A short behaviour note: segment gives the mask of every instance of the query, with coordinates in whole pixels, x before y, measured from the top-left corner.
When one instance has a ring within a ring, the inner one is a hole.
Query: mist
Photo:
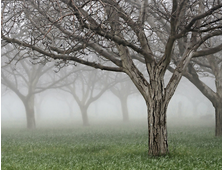
[[[215,113],[214,108],[209,100],[203,96],[199,90],[186,79],[183,77],[177,89],[168,106],[167,117],[168,127],[174,125],[185,125],[189,126],[194,125],[215,125]],[[41,93],[36,95],[36,101],[42,101],[38,109],[35,104],[35,115],[37,128],[49,126],[60,127],[77,124],[76,125],[82,126],[82,113],[77,103],[72,96],[72,95],[64,91],[59,89],[49,89]],[[90,104],[87,111],[90,126],[107,122],[114,123],[118,122],[122,123],[122,109],[121,104],[116,96],[108,88],[99,99]],[[26,114],[25,109],[21,101],[13,91],[9,90],[5,93],[2,93],[1,104],[1,119],[2,127],[15,127],[19,126],[26,127]],[[147,123],[147,108],[143,98],[135,88],[135,93],[128,96],[127,103],[129,122],[140,122]],[[212,78],[205,78],[202,80],[212,88],[214,88],[214,84]],[[128,81],[129,85],[132,82]]]

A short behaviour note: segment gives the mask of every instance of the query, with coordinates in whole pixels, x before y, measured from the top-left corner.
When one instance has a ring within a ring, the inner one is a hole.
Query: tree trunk
[[[27,128],[30,129],[35,129],[36,127],[35,117],[34,106],[34,96],[29,98],[24,103],[26,113],[27,123]]]
[[[129,117],[127,105],[127,98],[125,97],[121,99],[121,105],[123,118],[123,122],[129,122]]]
[[[222,72],[222,68],[219,69],[221,70],[216,70],[215,76],[216,78],[215,82],[217,90],[216,94],[217,98],[216,103],[217,103],[215,109],[216,129],[215,136],[222,136]]]
[[[166,155],[168,152],[167,132],[167,125],[166,114],[168,102],[166,102],[163,100],[158,100],[154,99],[156,100],[151,100],[147,102],[148,116],[148,141],[149,149],[148,154],[151,155],[155,156]]]
[[[149,148],[148,154],[151,155],[155,156],[159,156],[168,154],[168,150],[167,131],[167,116],[166,116],[168,104],[172,95],[171,95],[167,93],[165,88],[164,87],[164,81],[158,78],[161,76],[155,74],[155,78],[153,80],[151,77],[149,86],[150,90],[149,96],[146,100],[146,103],[148,111],[148,134],[149,138],[148,142]],[[176,86],[172,86],[172,89],[170,86],[169,92],[173,91],[174,93],[175,87]]]
[[[83,126],[88,126],[89,125],[89,121],[87,111],[88,107],[83,106],[79,108],[81,108],[82,119],[83,121]]]
[[[163,74],[164,73],[159,70],[151,70],[147,72],[150,74],[150,83],[149,83],[143,78],[141,74],[136,71],[135,74],[132,74],[135,69],[134,65],[132,68],[132,72],[130,72],[130,77],[146,101],[148,117],[148,154],[152,156],[159,156],[168,154],[167,128],[167,120],[166,116],[167,108],[169,102],[175,90],[178,83],[169,83],[168,89],[164,88],[164,83]],[[180,76],[176,75],[171,77],[172,81],[177,80],[175,79],[180,79]]]
[[[215,126],[215,136],[222,136],[222,102],[220,102],[215,108],[215,123],[216,121]]]

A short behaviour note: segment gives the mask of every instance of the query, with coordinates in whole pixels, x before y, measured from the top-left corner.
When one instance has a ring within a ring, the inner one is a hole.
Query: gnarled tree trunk
[[[220,70],[216,69],[215,71],[215,75],[216,79],[215,82],[217,90],[217,100],[216,104],[217,102],[215,109],[216,125],[216,130],[215,135],[218,136],[222,136],[222,70],[221,72],[222,68],[221,66]]]
[[[167,105],[168,103],[162,100],[155,99],[154,101],[151,100],[147,102],[148,116],[148,144],[149,148],[148,153],[150,155],[158,156],[160,155],[164,155],[168,153],[167,131],[167,122],[166,117]]]
[[[222,101],[221,101],[216,105],[215,110],[215,136],[222,136]]]
[[[156,156],[165,155],[168,153],[167,130],[167,118],[166,114],[169,101],[170,101],[168,97],[167,99],[166,93],[164,87],[164,83],[163,79],[159,79],[159,77],[157,77],[162,75],[160,75],[155,73],[153,78],[150,79],[150,83],[149,86],[150,90],[149,97],[146,99],[146,103],[148,112],[148,144],[149,148],[148,153],[150,155]]]

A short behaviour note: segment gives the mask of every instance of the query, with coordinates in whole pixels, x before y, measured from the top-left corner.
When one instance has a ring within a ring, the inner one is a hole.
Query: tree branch
[[[216,53],[222,50],[222,44],[219,45],[215,47],[202,50],[194,52],[193,57],[194,58],[208,55]]]
[[[205,17],[210,15],[215,11],[221,8],[222,6],[222,4],[219,4],[213,7],[207,11],[194,17],[185,28],[182,32],[175,36],[176,39],[178,39],[184,36],[185,36],[186,33],[191,30],[191,28],[195,23],[197,21]]]
[[[2,39],[3,39],[9,43],[15,43],[22,46],[27,47],[40,53],[51,58],[55,59],[68,60],[78,62],[78,63],[93,67],[99,69],[103,70],[119,72],[123,72],[123,69],[118,67],[114,67],[104,66],[100,64],[94,62],[90,62],[76,57],[74,55],[74,57],[67,55],[59,55],[52,53],[47,52],[37,47],[21,41],[17,40],[17,39],[5,37],[6,36],[2,35]]]

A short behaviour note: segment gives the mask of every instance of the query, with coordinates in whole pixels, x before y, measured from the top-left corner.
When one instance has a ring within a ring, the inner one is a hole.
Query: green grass
[[[93,125],[88,127],[76,126],[69,126],[58,128],[54,127],[48,128],[39,128],[36,130],[27,130],[23,128],[2,128],[1,149],[1,166],[2,170],[79,170],[127,170],[158,170],[162,169],[179,170],[203,170],[208,169],[217,170],[221,169],[222,163],[222,143],[221,138],[214,137],[214,128],[205,126],[191,127],[169,127],[168,131],[169,155],[161,157],[148,157],[147,152],[147,129],[145,124],[139,123],[131,123],[127,124],[117,123],[116,126],[108,125]]]

